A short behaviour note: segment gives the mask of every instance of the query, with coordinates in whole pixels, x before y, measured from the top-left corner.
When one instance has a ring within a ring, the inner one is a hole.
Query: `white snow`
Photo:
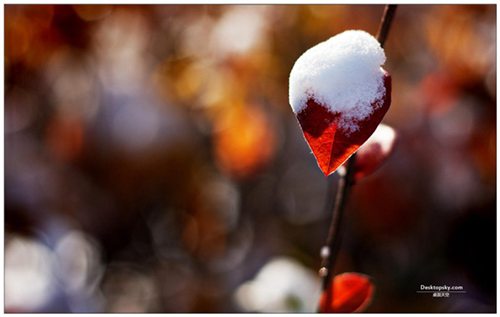
[[[363,145],[370,146],[380,146],[382,153],[386,154],[386,153],[390,152],[393,146],[396,139],[396,131],[391,127],[382,123],[379,124],[374,132],[367,140]]]
[[[235,293],[234,297],[236,301],[245,311],[269,313],[285,313],[298,312],[300,313],[313,312],[320,296],[320,281],[315,272],[305,267],[294,259],[289,257],[281,256],[272,259],[262,267],[254,279],[245,282],[239,286]]]
[[[300,56],[291,70],[289,81],[289,101],[293,111],[297,114],[305,108],[309,98],[326,107],[331,113],[342,113],[341,127],[348,131],[358,130],[356,120],[363,120],[373,112],[374,108],[381,106],[382,102],[377,102],[372,106],[372,102],[381,100],[385,92],[383,81],[384,72],[380,66],[384,63],[386,59],[384,51],[377,40],[365,31],[355,30],[348,30],[314,46]]]

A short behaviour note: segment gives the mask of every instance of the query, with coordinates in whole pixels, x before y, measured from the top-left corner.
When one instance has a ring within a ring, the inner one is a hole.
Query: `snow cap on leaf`
[[[296,62],[291,71],[289,87],[289,101],[303,132],[304,136],[316,159],[319,167],[325,175],[331,174],[353,154],[370,137],[382,120],[391,103],[391,77],[381,66],[385,61],[385,53],[376,39],[365,31],[345,31],[307,50]]]

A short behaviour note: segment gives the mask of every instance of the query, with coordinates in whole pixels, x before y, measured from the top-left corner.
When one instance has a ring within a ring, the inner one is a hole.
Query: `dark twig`
[[[393,18],[397,8],[397,5],[386,5],[385,8],[383,16],[376,37],[382,47],[384,47],[387,37]]]
[[[322,277],[322,290],[326,291],[325,300],[328,304],[333,300],[333,288],[330,287],[334,276],[334,263],[337,257],[338,250],[340,246],[341,236],[341,225],[343,217],[344,208],[350,191],[350,188],[353,184],[353,175],[355,160],[355,154],[348,160],[346,168],[341,167],[342,170],[339,170],[340,178],[338,182],[336,197],[329,229],[325,245],[321,250],[321,256],[322,260],[320,272],[320,276]],[[333,197],[333,190],[332,186],[334,177],[330,176],[327,183],[329,183],[327,197]],[[327,206],[332,206],[330,202]]]
[[[322,279],[322,289],[326,297],[325,299],[326,303],[331,303],[333,299],[333,288],[330,286],[333,280],[334,274],[334,267],[341,239],[341,225],[345,207],[353,182],[354,167],[356,159],[356,153],[349,158],[346,165],[338,170],[340,177],[337,187],[337,192],[335,198],[335,203],[333,203],[333,176],[328,177],[328,182],[327,203],[324,205],[328,212],[333,207],[332,217],[325,245],[321,250],[321,256],[322,260],[320,272],[319,272]],[[383,48],[397,7],[398,5],[386,5],[377,34],[377,39]]]

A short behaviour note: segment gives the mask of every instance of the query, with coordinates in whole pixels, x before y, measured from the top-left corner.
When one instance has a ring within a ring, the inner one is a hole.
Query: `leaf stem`
[[[356,153],[350,157],[345,165],[338,170],[340,177],[337,187],[337,192],[334,201],[333,196],[334,180],[333,176],[328,177],[328,187],[325,208],[329,211],[333,207],[332,215],[328,233],[325,245],[321,250],[321,268],[319,272],[322,279],[322,290],[326,297],[324,300],[327,305],[333,302],[333,287],[330,287],[334,276],[334,267],[341,241],[341,226],[345,207],[351,188],[354,184],[353,178],[354,172],[354,167],[356,159]],[[383,47],[387,38],[397,5],[386,5],[377,34],[377,39]],[[320,311],[320,306],[317,310]]]

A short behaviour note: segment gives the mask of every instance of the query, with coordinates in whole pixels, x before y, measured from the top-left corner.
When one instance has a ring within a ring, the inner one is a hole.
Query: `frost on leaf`
[[[331,174],[359,148],[375,130],[390,106],[391,82],[390,75],[380,67],[385,61],[385,54],[377,40],[364,31],[345,31],[309,49],[297,60],[290,74],[289,99],[292,109],[296,115],[305,137],[325,176]]]
[[[361,146],[357,152],[354,167],[354,179],[357,181],[375,172],[385,161],[392,153],[397,139],[396,131],[391,127],[384,124],[380,124],[366,142]]]

